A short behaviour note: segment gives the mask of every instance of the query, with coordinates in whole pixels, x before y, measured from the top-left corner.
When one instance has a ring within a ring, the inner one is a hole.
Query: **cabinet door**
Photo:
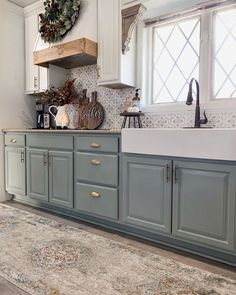
[[[119,62],[120,64],[121,46],[121,18],[120,1],[114,0],[98,0],[98,85],[110,84],[106,82],[110,81],[112,83],[117,80],[119,80],[120,74],[120,69]]]
[[[141,227],[162,232],[169,233],[171,232],[171,183],[170,174],[172,162],[166,160],[150,158],[133,157],[125,156],[123,159],[123,164],[122,177],[123,175],[122,192],[123,196],[122,203],[122,217],[125,222]]]
[[[39,90],[39,67],[34,65],[33,62],[33,52],[35,44],[37,39],[38,31],[38,14],[36,13],[34,14],[26,17],[25,20],[25,39],[26,67],[26,92],[28,93],[32,93]]]
[[[173,234],[184,239],[194,241],[215,247],[232,250],[234,246],[235,220],[235,205],[236,167],[234,166],[209,163],[183,162],[176,161],[174,164],[174,171],[176,168],[176,177],[174,177],[173,196]]]
[[[54,151],[50,151],[49,154],[49,202],[68,207],[73,208],[73,152]]]
[[[27,152],[27,180],[28,196],[32,198],[44,201],[48,201],[48,153],[46,150],[34,149],[28,149]]]
[[[14,194],[18,194],[23,196],[26,195],[26,179],[25,172],[26,174],[25,165],[25,149],[23,148],[18,148],[6,147],[5,150],[5,173],[6,189],[8,193]]]

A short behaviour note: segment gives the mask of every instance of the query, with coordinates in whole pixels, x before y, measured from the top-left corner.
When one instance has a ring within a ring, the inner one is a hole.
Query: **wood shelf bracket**
[[[135,5],[122,10],[122,53],[125,54],[129,51],[129,44],[131,40],[133,31],[137,24],[140,19],[146,10],[145,6],[142,4],[137,4],[139,5]]]

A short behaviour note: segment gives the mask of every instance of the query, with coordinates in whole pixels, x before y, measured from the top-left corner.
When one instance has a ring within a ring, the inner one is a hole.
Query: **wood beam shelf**
[[[37,51],[33,52],[33,58],[34,64],[43,67],[47,67],[51,64],[57,66],[68,69],[89,65],[96,64],[97,62],[97,43],[86,38],[83,38],[61,44]]]

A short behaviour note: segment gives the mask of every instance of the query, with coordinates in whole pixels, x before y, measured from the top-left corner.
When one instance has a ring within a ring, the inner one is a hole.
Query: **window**
[[[167,16],[162,20],[148,20],[144,29],[145,34],[143,40],[145,48],[143,77],[144,95],[148,98],[146,106],[184,106],[188,91],[189,80],[194,77],[200,81],[201,102],[209,106],[219,101],[229,102],[236,101],[236,4],[211,8],[207,7],[191,11],[191,14],[185,12],[180,15],[172,17]]]
[[[236,98],[236,8],[232,9],[215,13],[215,39],[214,62],[214,99],[232,98]]]
[[[186,95],[189,81],[193,76],[199,79],[199,60],[200,38],[200,18],[198,17],[192,19],[180,21],[176,23],[162,26],[153,27],[153,41],[152,82],[153,83],[152,90],[153,103],[177,102],[186,100]]]

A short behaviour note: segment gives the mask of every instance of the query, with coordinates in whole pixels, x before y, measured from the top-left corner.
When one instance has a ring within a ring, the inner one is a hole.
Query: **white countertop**
[[[25,133],[46,133],[61,134],[59,133],[68,134],[110,134],[121,134],[121,130],[119,129],[105,129],[89,130],[71,129],[29,129],[25,128],[27,129],[4,129],[1,131],[5,133],[8,132],[18,132]]]

